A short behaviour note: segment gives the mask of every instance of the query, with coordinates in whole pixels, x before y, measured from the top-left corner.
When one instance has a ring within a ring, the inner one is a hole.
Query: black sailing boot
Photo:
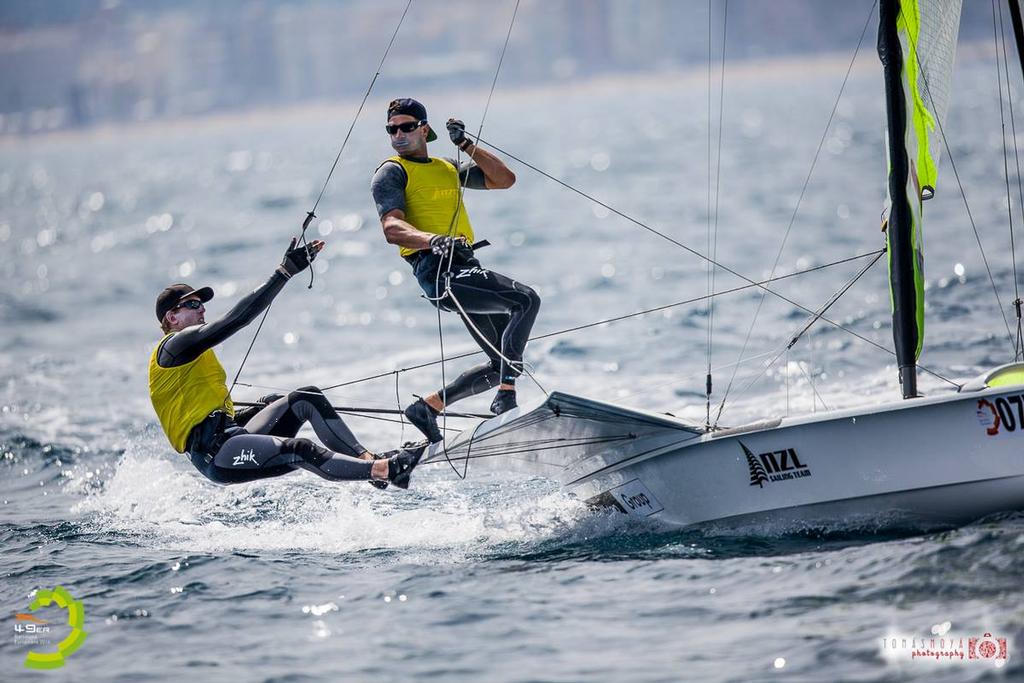
[[[430,443],[434,443],[442,441],[442,436],[436,418],[439,413],[435,410],[420,397],[417,401],[410,405],[404,410],[404,414],[409,421],[428,439]]]
[[[419,462],[428,445],[427,441],[416,444],[405,444],[400,452],[389,460],[389,480],[397,487],[404,489],[409,489],[410,475]]]
[[[517,407],[516,397],[516,393],[514,389],[510,390],[499,389],[490,407],[491,412],[498,415]]]

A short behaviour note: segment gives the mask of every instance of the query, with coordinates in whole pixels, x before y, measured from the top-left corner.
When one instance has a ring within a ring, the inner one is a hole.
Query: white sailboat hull
[[[865,526],[878,529],[903,525],[946,526],[962,524],[999,511],[1024,509],[1024,387],[1016,386],[773,421],[707,434],[674,417],[635,410],[556,392],[537,406],[525,406],[465,431],[444,448],[432,447],[426,462],[449,461],[471,474],[494,466],[557,478],[570,490],[586,500],[674,526],[706,525]]]

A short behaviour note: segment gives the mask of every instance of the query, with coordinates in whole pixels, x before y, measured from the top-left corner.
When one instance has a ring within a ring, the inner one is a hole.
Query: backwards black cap
[[[388,106],[387,115],[388,119],[396,115],[409,115],[421,121],[427,121],[427,113],[423,104],[416,100],[411,98],[400,98],[391,101]],[[431,126],[428,132],[426,140],[429,142],[436,140],[437,136]]]

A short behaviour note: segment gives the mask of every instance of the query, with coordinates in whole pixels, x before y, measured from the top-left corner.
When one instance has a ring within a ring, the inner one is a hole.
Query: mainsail
[[[942,128],[947,109],[961,13],[962,0],[881,0],[878,50],[884,69],[887,106],[889,179],[887,240],[895,348],[904,398],[916,396],[916,362],[922,348],[924,327],[922,228],[922,201],[932,197],[936,187],[940,152],[943,145]]]

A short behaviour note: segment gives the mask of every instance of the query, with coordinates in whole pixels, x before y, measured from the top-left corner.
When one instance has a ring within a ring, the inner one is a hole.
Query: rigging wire
[[[716,267],[729,273],[748,283],[760,286],[752,279],[745,276],[720,262],[704,254],[663,232],[658,230],[606,203],[592,195],[560,179],[514,154],[483,138],[478,138],[477,142],[484,144],[535,172],[620,217],[640,228],[665,240],[704,261],[711,260]],[[796,306],[800,305],[771,290],[766,291]]]
[[[723,11],[722,48],[720,64],[717,155],[715,166],[716,172],[714,194],[713,229],[712,231],[711,186],[711,164],[712,64],[712,5],[710,0],[708,6],[708,177],[708,253],[712,259],[707,264],[708,275],[707,338],[707,371],[705,380],[706,402],[705,428],[710,429],[711,398],[713,390],[712,365],[714,318],[715,309],[713,296],[715,288],[715,277],[716,273],[713,261],[717,259],[717,244],[718,238],[722,140],[723,128],[725,59],[728,12],[728,0],[725,0]]]
[[[774,275],[794,225],[821,152],[838,109],[839,104],[843,95],[865,37],[878,0],[875,0],[870,8],[857,44],[815,152],[775,258],[770,275]],[[740,353],[740,359],[744,356],[749,345],[752,334],[764,303],[766,292],[762,292],[756,308],[750,322]],[[720,415],[734,383],[738,366],[734,366],[732,374],[720,403],[718,414]]]
[[[449,240],[446,258],[441,259],[435,278],[435,293],[439,291],[442,272],[445,282],[444,292],[435,302],[439,343],[440,365],[441,375],[442,429],[446,429],[447,419],[447,387],[443,330],[441,316],[441,300],[449,296],[456,304],[465,322],[476,330],[480,339],[487,339],[476,328],[453,293],[451,287],[451,267],[454,259],[455,245],[453,241]],[[521,0],[516,1],[505,37],[477,131],[478,140],[483,129],[508,47]],[[471,164],[467,164],[465,179],[457,183],[457,203],[448,227],[447,235],[450,239],[454,234],[459,214],[464,210],[464,183],[468,178]],[[462,478],[466,476],[465,470],[461,475],[448,456],[447,445],[442,441],[444,457],[454,472]],[[457,174],[461,163],[461,148],[457,148],[456,157],[456,168]],[[470,162],[475,163],[476,148],[470,156]],[[531,373],[529,376],[544,390]],[[498,355],[508,362],[499,351]]]
[[[666,310],[680,306],[704,301],[707,297],[697,297],[600,320],[531,337],[528,341],[538,341],[595,327],[606,325],[628,319]],[[883,253],[882,249],[812,267],[752,284],[743,285],[717,292],[712,296],[718,297],[753,288],[761,284],[767,284],[797,277]],[[386,377],[439,364],[440,360],[435,360],[368,376],[334,385],[323,387],[322,392]],[[265,390],[284,391],[283,387],[239,382],[238,386]],[[456,360],[484,353],[480,349],[449,357],[445,360]],[[750,362],[768,353],[746,358],[741,362]],[[721,367],[726,368],[733,366],[729,364]]]
[[[784,349],[768,362],[759,374],[744,386],[740,391],[740,396],[750,389],[780,358],[783,354],[787,354],[818,320],[858,281],[879,261],[885,250],[880,250],[871,261],[867,264],[847,283],[833,294],[800,330],[793,335],[786,345]],[[715,422],[716,427],[721,417],[724,403],[720,407]],[[813,391],[817,396],[817,391],[811,378],[808,378]],[[819,397],[828,410],[827,404]]]
[[[999,72],[999,54],[998,49],[996,55],[997,79],[999,86],[1000,116],[1001,120],[1004,164],[1004,176],[1006,184],[1008,219],[1010,241],[1011,261],[1015,298],[1014,303],[1017,321],[1014,360],[1019,361],[1024,350],[1024,329],[1022,331],[1021,300],[1018,282],[1012,202],[1008,165],[1005,124],[1003,117],[1003,104],[1002,87]],[[1001,42],[1004,73],[1007,87],[1007,98],[1017,176],[1017,183],[1021,201],[1021,207],[1024,211],[1024,188],[1022,184],[1019,149],[1017,143],[1012,93],[1010,86],[1009,61],[1006,51],[1005,27],[1001,3],[998,7],[998,20],[999,34],[996,40],[998,46]],[[996,0],[993,0],[993,27],[995,33],[996,23]]]
[[[619,216],[633,224],[675,245],[705,261],[711,258],[664,233],[617,209],[589,194],[550,174],[509,152],[486,140],[478,139],[478,142],[486,144],[502,154],[520,163],[530,169]],[[754,286],[807,313],[814,314],[813,310],[764,285],[773,279],[758,282],[746,276],[716,260],[712,260],[716,267],[729,273]],[[885,347],[828,318],[823,318],[824,321],[888,353],[893,353],[891,349]]]
[[[529,341],[536,341],[624,320],[680,306],[703,301],[704,297],[696,297],[660,306],[555,331],[531,337]],[[882,249],[780,276],[716,292],[714,296],[722,296],[787,279],[883,253]],[[440,361],[434,360],[367,376],[323,387],[322,392],[388,377],[395,373],[409,372],[438,364]],[[894,351],[826,317],[821,317],[823,321],[893,356]],[[447,360],[456,360],[482,354],[482,350],[475,350],[448,357]],[[921,365],[922,370],[956,387],[960,385]],[[239,383],[239,385],[253,387],[258,385]],[[816,312],[805,309],[809,314]]]
[[[302,246],[307,249],[307,257],[309,256],[306,232],[313,218],[330,180],[349,141],[355,125],[377,80],[411,6],[413,0],[407,0],[406,6],[395,29],[352,121],[318,196],[303,222],[300,236]],[[256,331],[239,366],[229,391],[229,395],[237,384],[241,373],[268,316],[273,302],[272,300],[264,312]],[[313,283],[314,271],[310,262],[310,282],[307,288],[312,289]]]

